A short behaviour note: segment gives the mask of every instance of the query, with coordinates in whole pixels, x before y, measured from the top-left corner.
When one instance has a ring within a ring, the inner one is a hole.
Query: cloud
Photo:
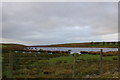
[[[102,3],[96,2],[77,2],[79,3],[73,2],[71,3],[69,2],[23,2],[15,3],[17,2],[10,3],[5,2],[4,4],[3,2],[3,20],[2,18],[3,27],[2,31],[3,35],[3,39],[7,39],[8,42],[9,40],[13,42],[16,41],[23,41],[23,44],[29,44],[29,40],[31,44],[52,44],[57,43],[76,42],[93,41],[97,41],[106,40],[108,39],[107,37],[102,37],[102,36],[114,34],[118,33],[118,25],[117,27],[118,20],[117,22],[118,5],[117,3],[103,2]],[[111,37],[109,37],[109,39],[110,40],[115,40]],[[117,39],[118,36],[114,36],[117,37],[114,39]]]

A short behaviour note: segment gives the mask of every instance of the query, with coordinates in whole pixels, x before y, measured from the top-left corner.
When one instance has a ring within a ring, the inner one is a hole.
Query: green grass
[[[47,62],[51,64],[53,64],[57,62],[62,61],[62,62],[65,61],[68,63],[72,63],[74,58],[72,57],[74,56],[71,55],[67,56],[63,56],[55,58],[51,58],[48,60],[38,60],[38,62],[35,62],[34,65],[39,65],[37,64],[42,62],[43,63],[47,63]]]
[[[78,59],[87,60],[99,60],[100,56],[98,55],[92,55],[86,54],[82,54],[82,55],[77,57]]]
[[[74,57],[71,55],[67,56],[63,56],[55,58],[51,58],[48,60],[41,60],[38,62],[46,62],[53,63],[60,62],[58,61],[64,62],[64,61],[68,63],[73,63],[73,61]],[[84,54],[77,56],[77,59],[82,60],[100,60],[100,55],[91,55],[87,54]],[[102,57],[104,61],[105,60],[112,61],[114,59],[112,58],[117,58],[117,56],[104,56]],[[36,63],[37,65],[37,62]]]
[[[0,45],[1,49],[3,47],[8,47],[4,45],[2,45],[1,47]]]
[[[78,59],[87,60],[100,60],[100,55],[93,55],[85,54],[80,55],[82,56],[78,56]],[[113,60],[113,58],[117,58],[117,56],[103,56],[103,58],[102,56],[103,60]]]
[[[74,58],[72,57],[74,56],[70,55],[68,56],[64,56],[56,58],[52,58],[49,60],[48,61],[52,63],[55,63],[59,61],[65,61],[69,63],[72,63]]]
[[[17,78],[47,78],[45,77],[54,78],[60,78],[58,77],[71,78],[72,76],[73,62],[74,56],[71,55],[67,56],[54,57],[48,56],[50,58],[41,59],[41,57],[47,57],[46,55],[42,55],[40,54],[36,56],[35,55],[31,53],[32,54],[25,53],[27,54],[20,53],[16,54],[15,52],[14,57],[15,57],[14,60],[13,65],[14,63],[14,68],[13,73],[14,71],[14,77]],[[76,77],[84,77],[89,74],[90,75],[94,73],[96,74],[99,73],[99,65],[100,55],[95,55],[83,54],[81,55],[77,55],[76,70]],[[104,60],[103,63],[104,66],[103,67],[105,72],[110,71],[115,69],[117,65],[117,60],[113,60],[114,57],[118,57],[116,56],[104,56],[103,59]],[[5,53],[7,54],[3,54],[3,71],[3,75],[7,77],[9,77],[10,74],[9,69],[9,54]],[[52,72],[51,74],[44,74],[45,71]],[[108,74],[104,75],[107,76],[107,75]]]

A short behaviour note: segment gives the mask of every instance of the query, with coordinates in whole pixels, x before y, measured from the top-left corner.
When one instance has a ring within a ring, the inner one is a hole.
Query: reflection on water
[[[34,50],[36,48],[37,50],[41,49],[45,50],[58,51],[66,51],[71,50],[73,52],[88,51],[100,51],[100,49],[103,49],[104,52],[111,51],[118,51],[118,48],[74,48],[62,47],[32,47]]]

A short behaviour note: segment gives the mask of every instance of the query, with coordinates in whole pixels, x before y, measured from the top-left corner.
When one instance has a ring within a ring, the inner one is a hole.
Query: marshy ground
[[[3,61],[2,59],[3,65],[3,77],[7,78],[11,77],[16,78],[72,78],[73,74],[73,66],[74,56],[71,54],[66,55],[54,54],[46,54],[26,53],[5,53],[2,55]],[[104,56],[102,62],[102,68],[100,65],[100,55],[99,55],[81,54],[83,55],[78,54],[76,58],[74,74],[75,76],[75,78],[118,78],[118,63],[117,56]],[[12,57],[12,62],[11,60]],[[102,74],[101,72],[102,69]]]

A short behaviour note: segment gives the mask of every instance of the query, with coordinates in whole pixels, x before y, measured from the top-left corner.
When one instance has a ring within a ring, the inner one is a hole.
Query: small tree
[[[92,45],[95,43],[92,41],[91,44]]]
[[[105,45],[105,42],[103,40],[103,45]]]

